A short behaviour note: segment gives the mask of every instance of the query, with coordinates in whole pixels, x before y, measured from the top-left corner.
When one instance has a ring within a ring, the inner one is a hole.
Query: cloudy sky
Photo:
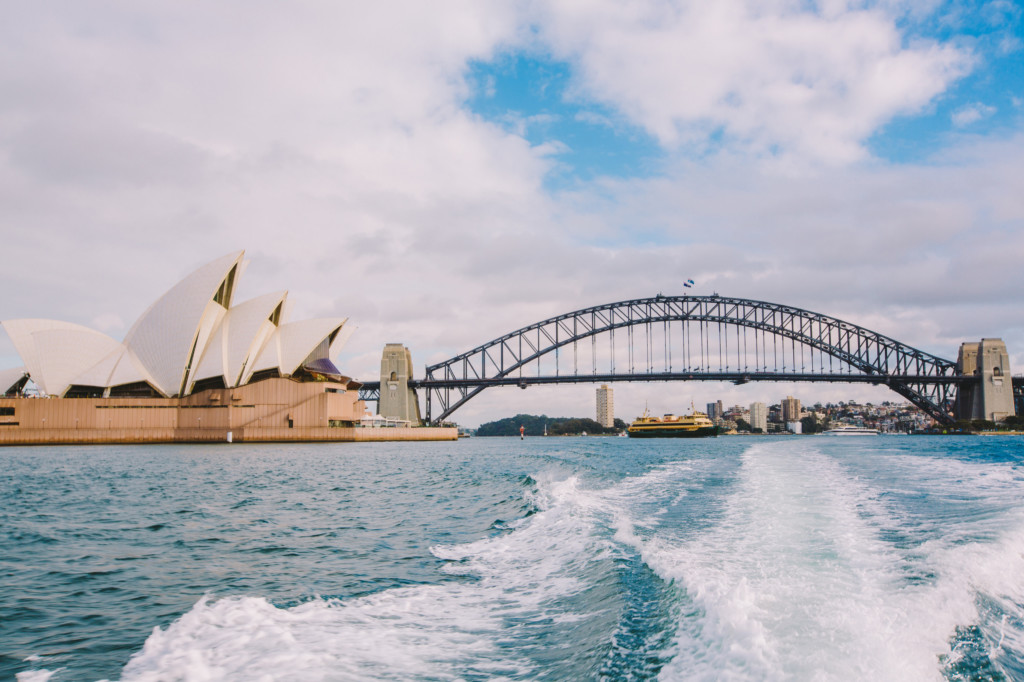
[[[697,280],[697,290],[780,302],[845,318],[944,357],[954,357],[960,341],[994,335],[1007,340],[1016,369],[1024,363],[1024,9],[1009,1],[677,0],[522,2],[145,2],[0,2],[0,318],[47,317],[82,323],[119,338],[150,303],[190,270],[228,252],[244,248],[251,261],[238,299],[287,288],[297,316],[347,315],[358,328],[340,362],[356,378],[375,378],[384,343],[405,342],[420,369],[512,330],[575,308],[661,293],[681,293],[684,278]],[[682,402],[776,400],[789,392],[810,399],[890,396],[845,386],[617,385],[617,413],[629,420],[645,403],[679,411]],[[587,416],[594,410],[593,386],[490,390],[455,414],[467,425],[518,412]],[[1,338],[0,367],[21,365],[8,339]]]

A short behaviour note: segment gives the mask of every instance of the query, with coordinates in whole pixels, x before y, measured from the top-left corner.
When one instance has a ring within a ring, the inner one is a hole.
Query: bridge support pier
[[[408,386],[413,374],[413,368],[410,351],[401,344],[387,344],[383,351],[381,365],[378,414],[389,419],[408,421],[412,425],[417,426],[421,424],[421,419],[418,398],[414,389]]]
[[[971,420],[982,419],[992,421],[999,421],[1015,414],[1014,397],[1009,359],[1005,344],[1000,338],[984,338],[979,342],[969,342],[961,344],[957,362],[958,373],[965,376],[975,376],[977,381],[961,384],[959,389],[956,404],[956,415],[958,419]]]

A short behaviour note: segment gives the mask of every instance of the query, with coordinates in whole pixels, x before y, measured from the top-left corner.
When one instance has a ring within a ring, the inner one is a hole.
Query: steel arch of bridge
[[[438,364],[427,366],[424,379],[411,384],[426,391],[426,419],[434,424],[442,421],[488,386],[592,382],[684,380],[769,381],[822,381],[885,384],[942,423],[950,423],[959,383],[972,378],[958,376],[955,363],[917,349],[860,326],[822,314],[776,303],[718,296],[657,296],[585,308],[529,325]],[[598,373],[596,349],[591,372],[579,372],[575,349],[579,342],[603,334],[611,335],[610,371]],[[677,370],[672,365],[671,329],[674,322],[682,323],[680,334],[699,329],[700,363]],[[667,371],[653,371],[652,328],[663,324]],[[628,330],[629,367],[620,371],[615,364],[615,331],[623,329]],[[799,343],[802,366],[804,349],[810,349],[813,370],[814,352],[830,358],[827,372],[819,358],[820,372],[797,371],[797,347]],[[646,366],[637,371],[634,355],[633,327],[646,326]],[[570,345],[574,348],[572,373],[560,373],[557,357],[560,351]],[[769,337],[776,351],[782,339],[783,371],[767,366]],[[539,359],[555,353],[555,374],[541,375]],[[713,324],[717,328],[719,367],[712,368],[715,349],[709,347]],[[792,346],[792,368],[787,372],[786,341]],[[532,363],[537,363],[537,376],[523,370]],[[436,417],[431,414],[434,402],[441,411]],[[724,367],[721,344],[724,337],[726,346]],[[735,330],[735,348],[728,345]],[[834,370],[832,358],[839,364],[839,371]]]

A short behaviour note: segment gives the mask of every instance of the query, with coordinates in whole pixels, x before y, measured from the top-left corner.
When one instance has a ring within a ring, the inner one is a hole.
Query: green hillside
[[[608,430],[592,419],[582,418],[552,417],[520,414],[516,416],[482,424],[476,431],[476,436],[519,436],[521,427],[525,427],[525,435],[532,436],[542,436],[546,427],[549,436],[590,434],[589,435],[617,433],[627,427],[621,419],[614,419],[615,427]]]

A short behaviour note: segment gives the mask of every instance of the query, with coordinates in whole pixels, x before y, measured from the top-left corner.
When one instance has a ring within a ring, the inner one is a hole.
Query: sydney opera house
[[[81,325],[48,319],[2,320],[2,324],[25,366],[0,370],[0,444],[29,443],[376,440],[448,438],[447,429],[362,429],[365,406],[358,398],[358,384],[342,374],[332,361],[352,332],[345,318],[324,318],[288,321],[287,292],[272,293],[236,303],[233,295],[247,263],[240,251],[204,265],[169,290],[141,315],[121,341]]]

